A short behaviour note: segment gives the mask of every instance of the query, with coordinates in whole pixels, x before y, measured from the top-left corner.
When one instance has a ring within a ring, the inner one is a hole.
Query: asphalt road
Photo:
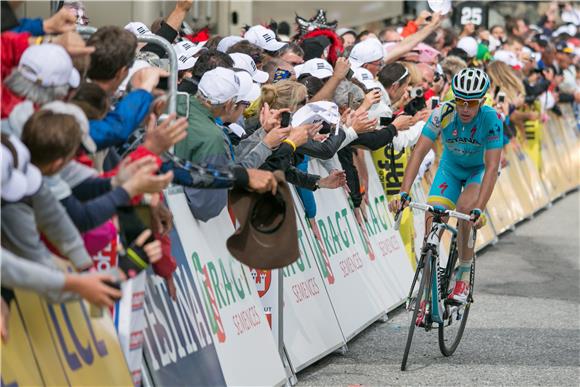
[[[506,385],[580,386],[580,249],[579,242],[580,194],[575,192],[554,203],[553,207],[536,214],[535,218],[518,225],[514,231],[504,234],[496,245],[487,248],[478,256],[475,301],[472,307],[464,337],[454,356],[445,359],[438,350],[437,331],[416,330],[406,373],[399,370],[407,334],[409,317],[406,312],[397,312],[385,323],[375,323],[348,344],[348,351],[345,355],[332,354],[298,374],[299,386],[320,385]]]

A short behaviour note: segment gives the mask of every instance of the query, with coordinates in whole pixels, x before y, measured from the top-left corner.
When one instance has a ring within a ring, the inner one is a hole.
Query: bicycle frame
[[[432,213],[433,217],[431,228],[425,239],[421,254],[407,299],[406,306],[408,311],[419,274],[423,270],[426,274],[432,276],[427,287],[430,292],[432,317],[435,317],[434,322],[441,324],[443,323],[443,315],[438,301],[442,298],[440,293],[442,289],[440,285],[439,258],[439,247],[443,232],[447,231],[452,233],[450,255],[446,269],[446,274],[451,274],[447,272],[454,269],[455,258],[451,256],[456,250],[458,230],[444,222],[443,218],[448,216],[456,218],[460,220],[470,221],[470,216],[459,212],[445,209],[441,207],[434,207],[426,204],[410,202],[409,207]],[[475,239],[475,233],[472,228],[472,233],[469,239],[469,248],[473,247],[473,243]],[[398,229],[401,217],[399,212],[395,218],[395,229]],[[428,251],[431,251],[431,262],[424,262]],[[449,285],[445,282],[445,288]]]

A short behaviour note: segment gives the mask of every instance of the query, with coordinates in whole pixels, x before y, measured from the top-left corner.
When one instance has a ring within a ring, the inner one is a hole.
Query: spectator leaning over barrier
[[[565,42],[559,42],[556,46],[556,53],[554,67],[556,68],[556,72],[562,74],[562,82],[560,82],[558,86],[561,93],[573,95],[575,102],[580,104],[580,89],[576,81],[576,68],[573,63],[574,59],[574,51],[573,47]]]
[[[231,114],[234,109],[236,98],[239,92],[239,81],[232,70],[219,67],[205,73],[200,80],[198,92],[189,98],[188,105],[189,112],[188,117],[190,123],[187,138],[175,146],[175,154],[182,159],[197,163],[205,163],[217,166],[224,166],[232,164],[231,157],[231,151],[228,140],[222,129],[215,121],[221,117]],[[185,191],[189,207],[196,218],[205,221],[218,215],[225,206],[227,199],[227,190],[211,191],[203,191],[186,187]],[[276,181],[271,173],[239,167],[232,170],[238,175],[238,179],[248,181],[247,186],[254,190],[263,191],[275,190]]]
[[[53,176],[60,172],[76,154],[81,144],[82,138],[88,136],[87,127],[81,129],[81,123],[76,116],[62,112],[70,112],[70,106],[53,106],[49,104],[35,114],[25,123],[22,139],[31,152],[31,162],[36,165],[44,176]],[[157,167],[154,163],[135,171],[134,175],[123,182],[123,190],[132,197],[142,193],[157,193],[167,186],[172,176],[155,176],[151,174]],[[145,226],[133,226],[134,220],[128,220],[125,209],[119,219],[121,231],[132,228],[140,227],[140,232],[135,231],[134,237],[122,233],[122,242],[127,247],[137,239],[139,234],[144,235],[150,235],[152,230],[145,230]],[[143,247],[146,256],[140,258],[147,262],[154,263],[160,259],[160,245],[158,241],[152,240]],[[83,211],[83,205],[79,202],[74,206],[70,201],[74,199],[70,197],[64,203],[68,212]],[[116,208],[129,204],[122,201],[117,203],[112,210],[105,209],[102,203],[100,209],[107,213],[102,222],[114,215]],[[80,186],[87,191],[98,186],[94,181],[89,184],[85,180]],[[124,262],[119,262],[123,267]],[[77,186],[77,192],[81,190]],[[122,179],[117,175],[118,180]]]
[[[2,144],[11,151],[13,159],[23,173],[27,173],[30,179],[34,179],[34,185],[30,184],[26,200],[3,205],[1,226],[3,246],[18,255],[50,267],[54,266],[49,252],[42,242],[38,230],[56,247],[62,255],[68,257],[77,270],[85,270],[92,267],[92,261],[85,248],[82,240],[76,228],[63,208],[52,194],[47,186],[42,183],[42,175],[35,167],[27,171],[30,161],[30,154],[25,146],[16,137],[2,134]]]
[[[90,134],[96,143],[99,150],[115,145],[122,145],[146,117],[153,99],[152,91],[157,85],[161,75],[167,75],[159,69],[149,68],[138,71],[132,78],[132,91],[114,105],[114,109],[102,120],[90,120]],[[91,57],[91,65],[87,74],[90,81],[98,85],[112,98],[119,86],[127,76],[134,61],[137,44],[135,36],[130,32],[114,25],[101,28],[89,38],[87,44],[96,48]]]

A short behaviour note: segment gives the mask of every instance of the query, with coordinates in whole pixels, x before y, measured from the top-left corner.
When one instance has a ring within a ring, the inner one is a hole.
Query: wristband
[[[285,139],[281,142],[286,143],[292,147],[294,152],[295,152],[297,148],[296,144],[291,140],[289,139]]]
[[[34,43],[35,45],[39,45],[42,44],[43,40],[43,36],[42,36],[35,38]]]
[[[137,246],[134,242],[126,249],[125,254],[120,254],[119,259],[119,268],[125,273],[128,278],[133,278],[142,271],[146,269],[149,265],[149,260],[143,248],[144,247]],[[151,242],[151,237],[144,243],[146,244]]]
[[[412,200],[411,196],[406,192],[400,192],[400,199],[405,202],[411,202]]]

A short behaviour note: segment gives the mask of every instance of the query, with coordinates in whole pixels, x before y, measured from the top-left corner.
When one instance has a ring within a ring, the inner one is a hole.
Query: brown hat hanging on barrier
[[[227,241],[227,248],[236,259],[252,268],[259,269],[272,269],[284,267],[296,261],[299,256],[296,219],[292,196],[288,185],[285,180],[283,172],[277,170],[274,174],[278,182],[278,188],[275,196],[270,193],[260,194],[243,190],[232,190],[229,195],[229,202],[235,216],[239,223],[239,227]]]

